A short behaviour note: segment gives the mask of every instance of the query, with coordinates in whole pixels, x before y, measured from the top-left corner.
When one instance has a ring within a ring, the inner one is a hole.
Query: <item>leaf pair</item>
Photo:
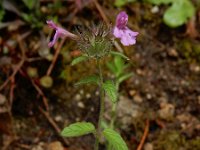
[[[78,122],[73,124],[72,124],[65,128],[63,130],[61,133],[62,136],[67,137],[76,137],[84,135],[91,133],[95,134],[96,131],[94,125],[92,123],[88,122]],[[104,130],[103,133],[104,136],[111,146],[113,150],[128,150],[128,148],[126,144],[120,135],[115,131],[111,129],[108,128]]]
[[[117,90],[115,84],[111,81],[109,80],[104,83],[103,84],[103,88],[109,97],[112,101],[114,104],[117,100]],[[99,84],[99,77],[94,75],[93,75],[86,77],[82,79],[74,85],[78,86],[84,84],[89,84],[93,83],[95,84]]]

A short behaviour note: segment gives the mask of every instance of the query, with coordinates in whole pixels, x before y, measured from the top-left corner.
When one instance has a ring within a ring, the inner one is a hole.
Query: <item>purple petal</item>
[[[123,34],[122,31],[123,30],[118,29],[120,28],[114,27],[113,34],[116,38],[121,38]]]
[[[136,42],[136,37],[138,34],[138,32],[134,32],[127,28],[125,29],[120,31],[121,35],[120,40],[121,38],[121,43],[125,46],[134,45]]]
[[[58,39],[61,35],[56,31],[56,33],[55,33],[52,41],[50,42],[49,42],[48,46],[51,47],[56,43]]]
[[[55,29],[57,29],[57,25],[51,20],[50,20],[46,21],[46,22],[50,28]]]
[[[126,27],[128,20],[128,16],[125,11],[120,12],[117,16],[116,21],[116,26],[121,29]]]

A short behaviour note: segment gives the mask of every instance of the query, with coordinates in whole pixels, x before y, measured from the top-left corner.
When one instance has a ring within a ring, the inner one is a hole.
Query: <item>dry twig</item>
[[[60,52],[63,45],[66,39],[67,38],[63,38],[59,45],[55,51],[55,52],[52,62],[47,71],[46,75],[48,75],[48,77],[51,73],[54,67]]]
[[[59,136],[61,131],[61,130],[56,123],[52,118],[49,113],[44,110],[40,107],[38,107],[40,111],[47,119],[52,126],[58,134]],[[62,137],[63,142],[67,145],[69,145],[69,141]]]
[[[146,124],[143,135],[141,139],[140,143],[137,148],[137,150],[142,150],[142,148],[147,137],[149,130],[149,126],[150,124],[148,118],[146,121]]]

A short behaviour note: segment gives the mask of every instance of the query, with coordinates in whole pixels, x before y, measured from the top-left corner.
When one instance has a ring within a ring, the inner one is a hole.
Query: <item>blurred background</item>
[[[60,39],[52,49],[47,46],[55,32],[46,25],[46,20],[52,19],[61,26],[73,33],[81,26],[86,27],[103,22],[114,27],[117,14],[121,11],[125,11],[129,16],[128,27],[134,31],[139,32],[136,45],[125,47],[118,42],[118,46],[112,49],[123,52],[131,60],[122,62],[129,65],[125,70],[133,75],[119,85],[119,97],[116,127],[131,150],[200,150],[200,0],[194,0],[0,0],[0,150],[93,150],[94,139],[91,135],[75,138],[64,139],[60,136],[60,132],[63,128],[71,123],[79,121],[88,121],[96,123],[99,111],[99,89],[94,85],[73,86],[80,78],[98,71],[93,61],[86,61],[71,67],[71,61],[82,53],[74,41],[69,39]],[[108,79],[114,78],[107,63],[114,59],[110,57],[103,62],[104,77]],[[106,100],[105,122],[110,120],[110,101]],[[105,149],[102,142],[101,150]]]

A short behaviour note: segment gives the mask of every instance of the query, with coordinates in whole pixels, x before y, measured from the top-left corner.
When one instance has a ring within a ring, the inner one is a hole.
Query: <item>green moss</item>
[[[193,139],[188,142],[187,141],[186,149],[188,150],[192,149],[193,150],[200,150],[200,137],[196,137],[198,138]]]
[[[196,62],[200,63],[200,44],[194,41],[192,41],[184,39],[183,42],[182,40],[178,46],[178,49],[185,59],[190,62]]]
[[[179,131],[171,130],[161,130],[163,131],[159,132],[156,140],[154,143],[154,150],[178,150],[182,148],[185,150],[199,150],[200,148],[200,137],[199,137],[192,139],[186,140],[185,136],[182,135]]]
[[[171,130],[173,131],[162,131],[158,136],[158,138],[156,142],[155,143],[155,150],[177,150],[182,147],[184,146],[182,145],[186,142],[184,137],[180,135],[181,134],[177,131]]]

